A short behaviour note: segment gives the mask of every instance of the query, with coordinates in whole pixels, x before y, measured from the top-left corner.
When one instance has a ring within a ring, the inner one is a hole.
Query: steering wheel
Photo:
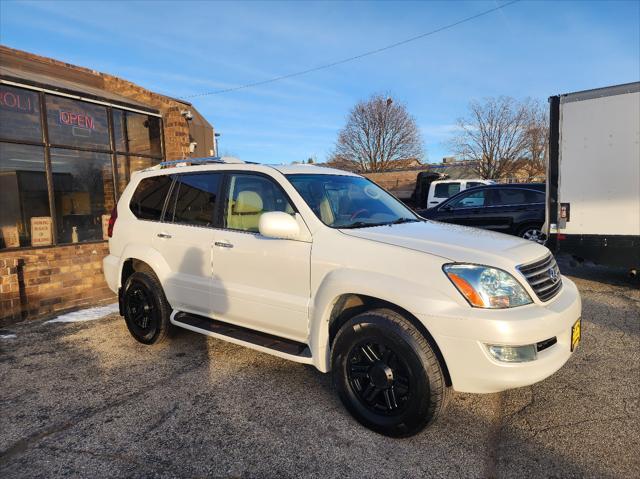
[[[363,208],[356,211],[351,215],[350,220],[351,222],[363,213],[367,213],[370,212],[365,208]]]

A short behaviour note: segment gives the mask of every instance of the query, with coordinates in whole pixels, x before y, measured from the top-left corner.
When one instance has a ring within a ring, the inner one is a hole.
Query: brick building
[[[152,92],[121,78],[24,52],[0,46],[0,325],[26,319],[48,317],[66,311],[115,301],[102,276],[102,259],[107,254],[106,227],[111,211],[133,172],[167,160],[216,155],[213,127],[187,102]]]

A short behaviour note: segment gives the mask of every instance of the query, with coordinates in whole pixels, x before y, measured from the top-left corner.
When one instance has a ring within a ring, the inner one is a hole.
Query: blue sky
[[[312,156],[323,162],[331,152],[339,129],[344,125],[346,115],[355,102],[379,91],[405,103],[422,131],[428,162],[438,162],[450,152],[447,143],[454,131],[456,119],[465,114],[469,100],[505,94],[517,98],[533,97],[545,101],[549,95],[640,80],[640,1],[606,2],[556,2],[524,1],[465,24],[406,45],[350,63],[284,81],[229,93],[191,98],[194,105],[221,132],[220,151],[254,161],[276,163],[299,161]],[[499,5],[498,1],[448,2],[151,2],[18,2],[0,1],[0,40],[2,44],[120,76],[151,89],[174,96],[183,96],[227,88],[305,69],[348,57],[420,34]]]

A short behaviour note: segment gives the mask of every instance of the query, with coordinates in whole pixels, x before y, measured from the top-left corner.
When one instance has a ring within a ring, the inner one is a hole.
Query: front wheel
[[[429,342],[407,319],[392,310],[380,309],[363,313],[350,320],[340,329],[333,343],[332,354],[333,381],[340,398],[347,409],[360,423],[377,432],[391,437],[404,437],[414,435],[435,420],[445,409],[449,393],[441,366]]]
[[[125,322],[130,333],[137,341],[147,345],[160,343],[165,339],[170,326],[170,319],[171,310],[159,281],[153,272],[134,272],[125,282],[123,302]]]

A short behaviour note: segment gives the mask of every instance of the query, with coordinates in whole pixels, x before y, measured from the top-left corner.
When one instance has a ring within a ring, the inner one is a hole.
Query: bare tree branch
[[[408,112],[405,106],[380,95],[374,95],[368,100],[357,103],[349,114],[346,125],[339,133],[334,152],[328,163],[356,164],[361,171],[383,171],[394,167],[395,163],[401,160],[416,159],[420,160],[423,156],[422,141],[418,128],[414,119]]]
[[[484,179],[501,179],[512,175],[521,167],[523,159],[527,157],[527,149],[530,143],[527,133],[531,121],[530,102],[517,102],[510,97],[487,98],[483,103],[475,101],[470,104],[468,117],[459,119],[460,134],[455,137],[452,145],[458,156],[465,160],[470,160],[476,163],[476,173]]]
[[[527,181],[542,177],[546,174],[546,167],[548,151],[549,122],[548,115],[548,110],[544,103],[531,100],[527,100],[525,103],[528,114],[528,119],[525,133],[526,143],[526,149],[524,157],[519,163],[518,167],[521,173],[525,174]]]

